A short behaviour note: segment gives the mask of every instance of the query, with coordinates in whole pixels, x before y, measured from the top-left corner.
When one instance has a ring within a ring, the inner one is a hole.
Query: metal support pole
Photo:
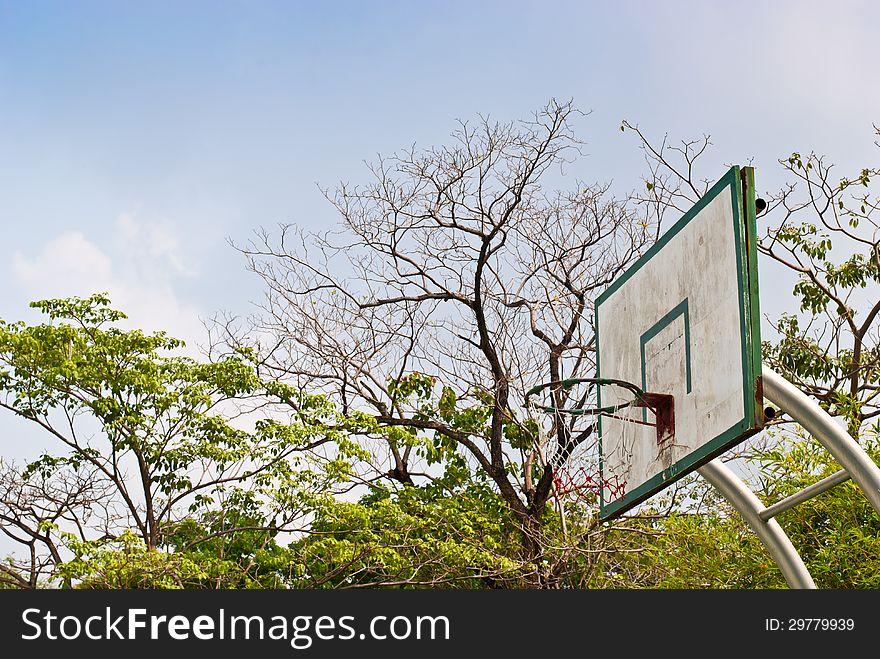
[[[805,394],[764,364],[762,371],[764,397],[771,401],[788,414],[828,450],[861,489],[875,510],[880,514],[880,470],[859,444],[823,410]]]
[[[760,515],[766,508],[754,493],[725,465],[717,458],[698,469],[699,473],[729,501],[759,537],[782,573],[790,588],[815,589],[815,583],[797,551],[777,521],[773,519],[765,520]]]
[[[768,507],[760,513],[763,520],[767,520],[790,508],[830,489],[837,485],[847,481],[851,478],[849,474],[845,469],[839,471]]]

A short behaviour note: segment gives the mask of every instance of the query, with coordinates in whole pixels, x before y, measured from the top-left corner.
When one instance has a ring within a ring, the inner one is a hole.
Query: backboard
[[[674,395],[674,433],[661,438],[656,429],[615,417],[599,417],[600,470],[603,482],[623,483],[623,488],[603,488],[600,494],[600,519],[606,520],[621,514],[761,429],[763,422],[755,213],[754,169],[734,166],[626,272],[596,299],[597,377],[624,380],[638,385],[646,392]],[[627,392],[617,387],[599,386],[599,407],[624,403]],[[624,414],[630,418],[650,422],[646,408],[629,407]]]

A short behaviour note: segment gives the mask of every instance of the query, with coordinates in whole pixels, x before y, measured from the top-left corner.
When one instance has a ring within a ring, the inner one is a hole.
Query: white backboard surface
[[[761,393],[753,169],[734,167],[687,213],[664,234],[656,244],[598,298],[595,306],[598,354],[598,377],[629,381],[650,392],[674,395],[675,435],[659,442],[655,428],[608,417],[600,417],[601,478],[623,488],[602,488],[600,517],[605,520],[622,513],[762,428]],[[633,394],[611,384],[599,388],[599,405],[605,407],[632,400]],[[653,423],[654,415],[644,408],[630,407],[617,415]]]

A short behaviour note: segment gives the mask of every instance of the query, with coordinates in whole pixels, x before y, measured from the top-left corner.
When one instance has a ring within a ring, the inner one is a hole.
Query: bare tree
[[[571,123],[577,112],[570,103],[552,102],[527,121],[502,124],[484,118],[459,124],[450,146],[419,150],[413,148],[370,165],[371,183],[324,192],[343,218],[341,229],[314,236],[284,225],[278,236],[265,230],[242,250],[269,290],[253,336],[270,337],[261,348],[262,364],[304,388],[331,394],[344,411],[369,412],[373,426],[364,426],[363,434],[383,440],[363,478],[371,483],[383,478],[406,486],[433,476],[419,455],[431,455],[431,446],[466,457],[473,467],[489,477],[522,526],[525,555],[538,567],[542,553],[541,526],[553,486],[553,472],[576,451],[594,443],[594,425],[576,427],[572,418],[536,419],[525,406],[524,393],[536,383],[595,375],[592,299],[654,239],[658,226],[611,193],[609,185],[588,185],[578,181],[569,190],[550,192],[543,183],[582,154]],[[586,390],[555,388],[552,394],[557,407],[585,404]],[[535,585],[546,585],[547,574],[536,568]]]
[[[14,465],[0,459],[0,532],[21,551],[8,557],[5,563],[0,563],[0,584],[19,588],[34,589],[43,585],[54,576],[57,566],[63,562],[64,543],[60,534],[69,532],[82,541],[102,531],[106,534],[117,516],[109,504],[111,487],[95,469],[60,469],[51,474],[43,470],[20,470]]]

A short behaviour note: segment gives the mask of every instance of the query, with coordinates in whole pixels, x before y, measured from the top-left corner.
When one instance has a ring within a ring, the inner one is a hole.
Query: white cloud
[[[85,297],[96,292],[108,292],[114,307],[129,315],[128,326],[151,331],[163,330],[186,341],[189,353],[194,353],[199,343],[205,343],[205,331],[200,320],[201,310],[179,297],[174,285],[182,278],[195,275],[193,268],[187,267],[173,226],[169,222],[152,223],[139,221],[130,215],[122,214],[117,221],[112,238],[113,252],[109,254],[79,231],[66,231],[45,243],[37,253],[31,256],[16,251],[13,257],[13,274],[19,290],[29,300],[74,296]]]
[[[129,262],[137,263],[141,267],[152,267],[158,261],[178,275],[191,276],[195,274],[195,270],[185,265],[181,250],[180,240],[172,224],[166,218],[155,222],[139,222],[129,214],[121,214],[117,221],[117,230],[119,247],[126,255]]]
[[[80,233],[69,231],[62,234],[45,245],[37,257],[29,259],[17,251],[13,257],[13,266],[16,279],[26,290],[34,292],[52,290],[61,295],[75,294],[89,288],[93,290],[103,290],[109,287],[112,280],[112,267],[110,258]]]

